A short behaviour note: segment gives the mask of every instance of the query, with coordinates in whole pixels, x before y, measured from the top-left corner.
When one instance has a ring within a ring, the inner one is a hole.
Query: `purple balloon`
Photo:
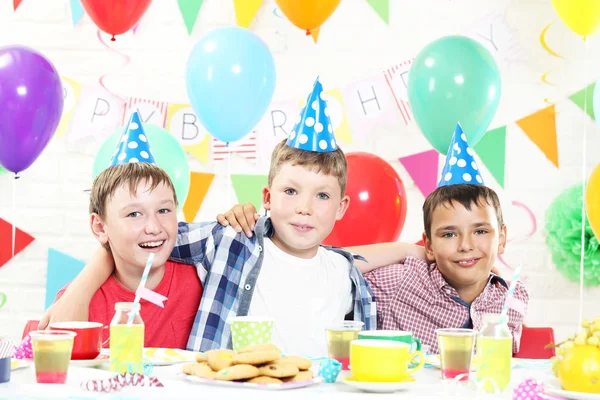
[[[27,169],[38,157],[53,136],[60,121],[62,114],[64,102],[62,84],[57,71],[51,62],[40,53],[32,49],[21,46],[0,47],[0,164],[7,170],[17,173]]]

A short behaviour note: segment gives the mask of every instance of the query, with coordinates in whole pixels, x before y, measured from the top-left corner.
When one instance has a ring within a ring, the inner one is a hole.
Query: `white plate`
[[[242,382],[226,381],[221,381],[201,378],[189,375],[185,375],[185,379],[190,382],[209,385],[236,388],[241,388],[265,390],[287,390],[300,388],[318,384],[324,381],[324,378],[318,376],[308,381],[296,382],[291,382],[279,384],[263,384]]]
[[[553,378],[546,383],[546,392],[554,395],[563,397],[567,399],[578,400],[600,400],[600,394],[596,394],[577,392],[562,390],[560,382],[557,378]]]
[[[351,377],[341,378],[340,382],[350,386],[367,392],[382,393],[390,393],[403,390],[408,390],[415,384],[415,380],[413,379],[401,382],[392,382],[388,383],[376,382],[360,382],[355,380]]]
[[[76,367],[87,368],[93,368],[109,362],[109,358],[107,355],[101,354],[99,356],[94,359],[84,360],[71,360],[70,362],[70,366]]]

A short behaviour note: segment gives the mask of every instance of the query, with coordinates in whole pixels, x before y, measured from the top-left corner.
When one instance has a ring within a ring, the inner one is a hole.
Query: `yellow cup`
[[[425,359],[421,351],[410,352],[411,346],[407,343],[385,340],[379,340],[359,339],[351,342],[350,349],[350,367],[353,377],[356,381],[367,382],[399,382],[407,379],[409,375],[423,367]],[[417,357],[419,361],[416,367],[409,369],[408,366]]]

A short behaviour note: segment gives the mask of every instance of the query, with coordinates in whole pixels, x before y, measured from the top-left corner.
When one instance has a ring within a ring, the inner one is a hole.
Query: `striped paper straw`
[[[2,359],[12,357],[14,350],[14,344],[12,341],[4,340],[0,342],[0,359]]]
[[[513,297],[517,282],[520,276],[522,264],[518,264],[513,273],[512,280],[510,286],[508,290],[506,299],[501,312],[501,319],[505,319],[507,315],[511,298]]]
[[[154,253],[150,253],[144,269],[143,273],[138,289],[141,288],[145,287],[146,282],[151,268],[154,257]],[[138,306],[140,302],[140,297],[137,293],[139,291],[136,291],[136,297],[135,295],[134,304],[134,308]],[[128,319],[128,324],[132,324],[134,316],[134,312],[131,312]]]

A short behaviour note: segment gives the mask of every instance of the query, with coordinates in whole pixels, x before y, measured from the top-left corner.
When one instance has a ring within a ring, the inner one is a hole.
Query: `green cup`
[[[359,339],[366,339],[389,340],[393,341],[402,342],[411,345],[411,352],[420,351],[422,346],[421,342],[417,337],[413,337],[412,333],[407,331],[385,330],[371,330],[367,331],[361,331],[358,335]]]
[[[271,343],[274,321],[272,318],[262,317],[257,317],[244,316],[240,317],[235,317],[231,319],[231,330],[233,350],[237,351],[251,345]]]

